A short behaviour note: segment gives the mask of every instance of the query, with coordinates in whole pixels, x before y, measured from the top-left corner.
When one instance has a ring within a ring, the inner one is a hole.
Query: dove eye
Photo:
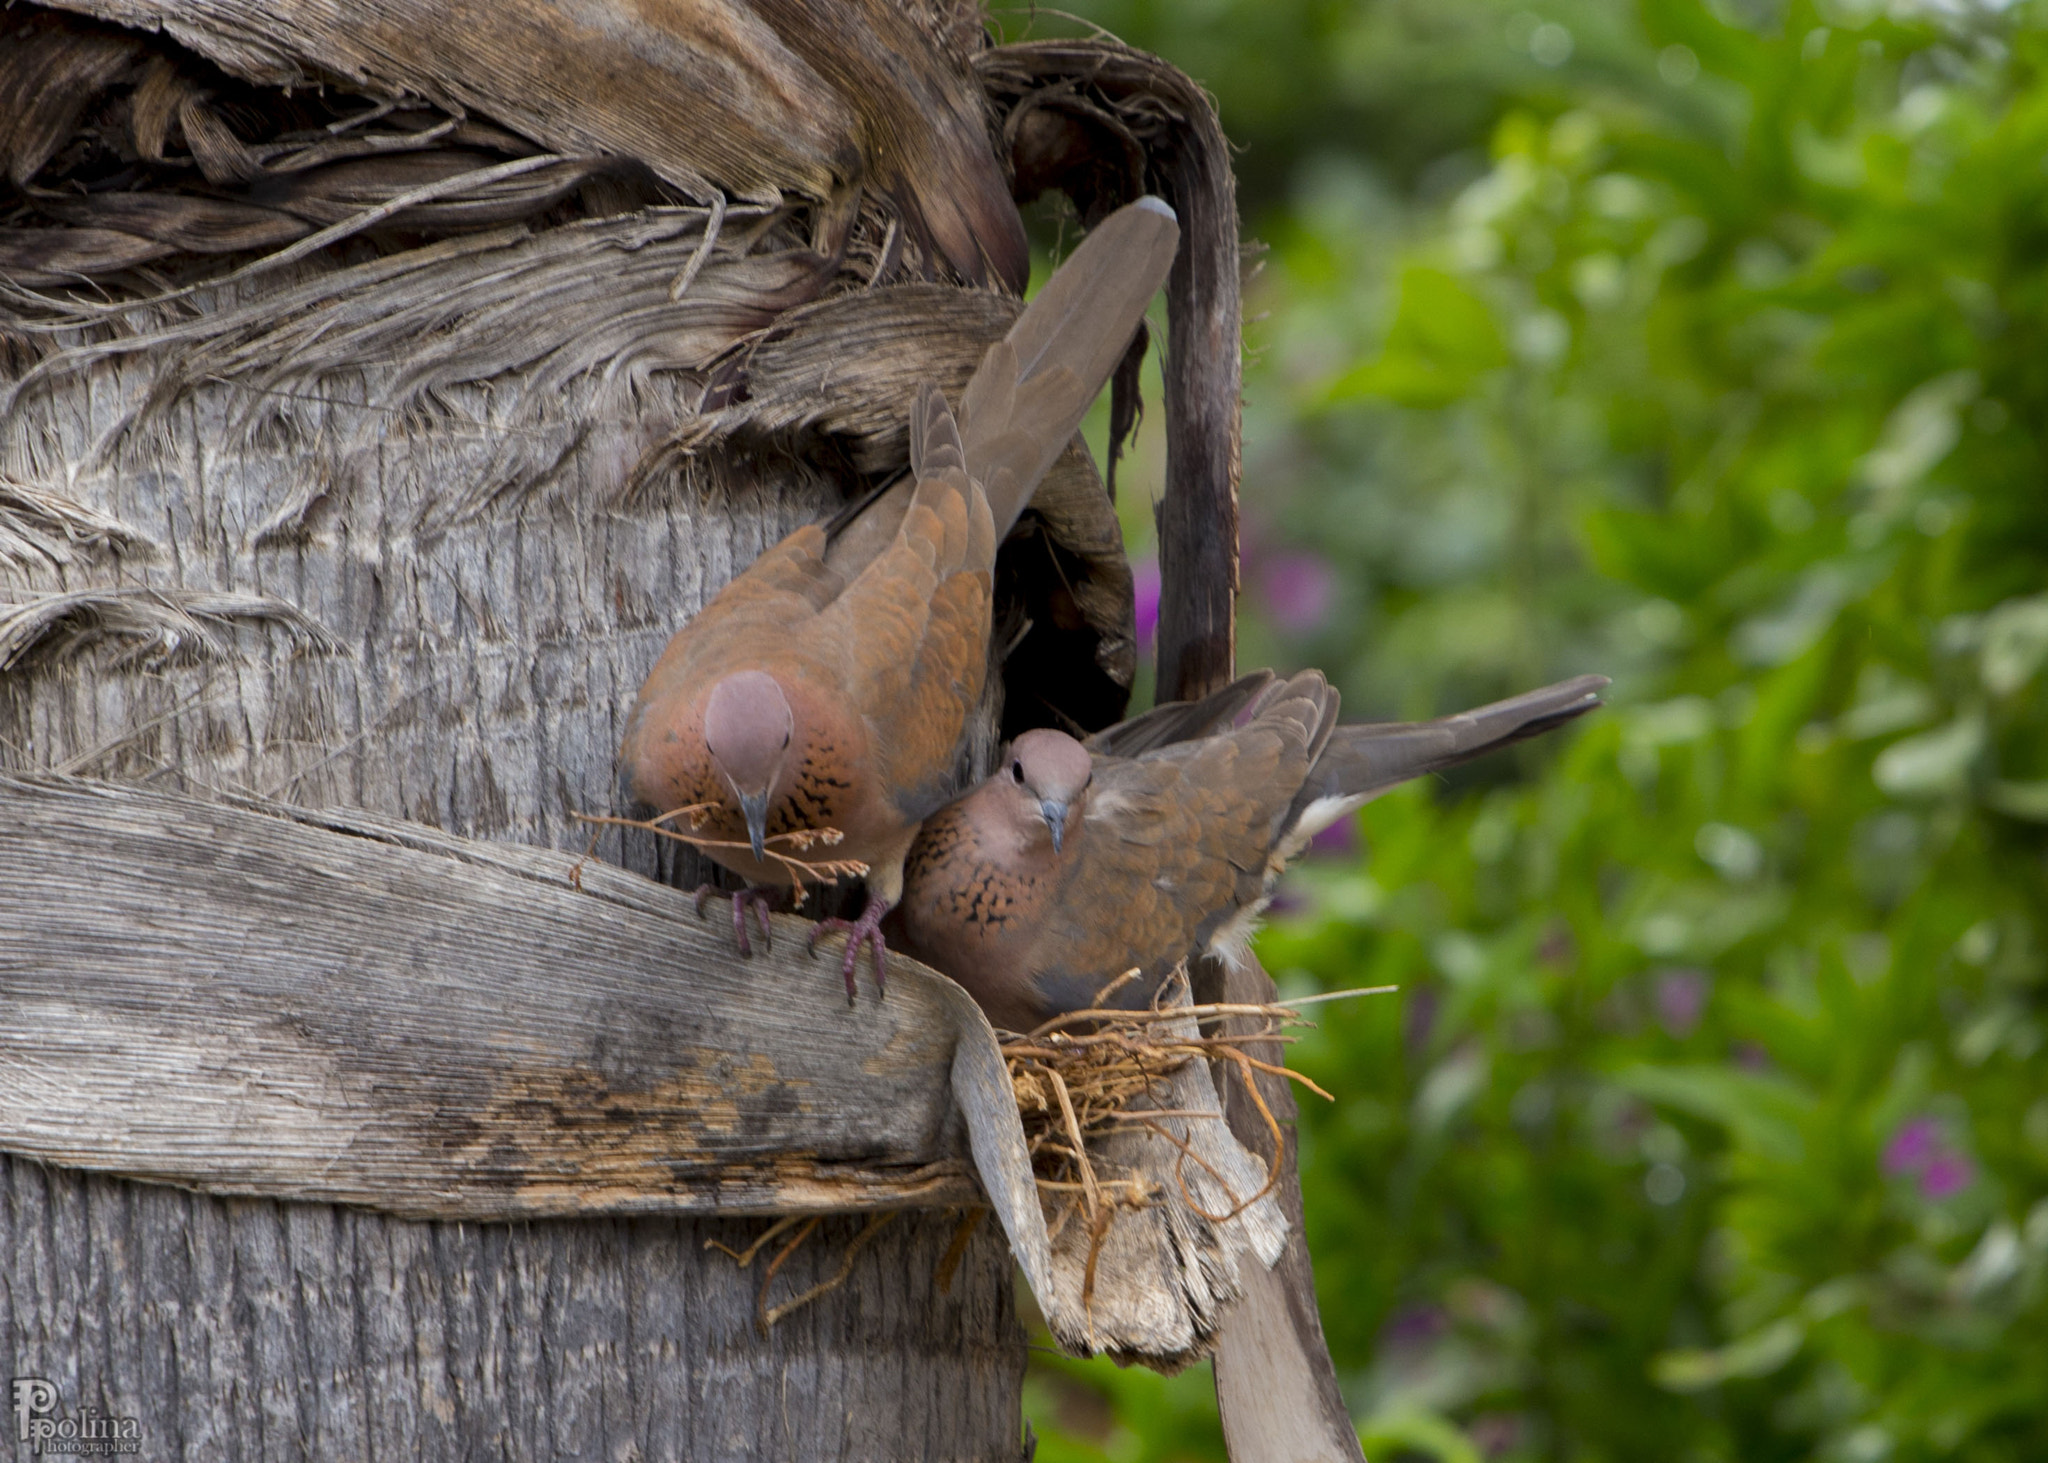
[[[1025,780],[1020,761],[1013,761],[1010,771],[1014,782],[1021,785]]]

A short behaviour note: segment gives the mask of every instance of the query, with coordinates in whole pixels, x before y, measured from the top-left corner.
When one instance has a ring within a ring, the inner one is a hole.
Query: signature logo
[[[108,1457],[140,1454],[141,1430],[138,1418],[104,1414],[91,1405],[77,1412],[59,1414],[60,1395],[55,1383],[41,1377],[12,1378],[10,1393],[17,1442],[28,1444],[32,1456]]]

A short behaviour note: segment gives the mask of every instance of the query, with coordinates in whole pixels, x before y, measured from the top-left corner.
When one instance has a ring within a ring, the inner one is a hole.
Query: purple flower
[[[1135,635],[1140,648],[1149,645],[1155,636],[1160,617],[1162,582],[1157,556],[1149,556],[1133,566],[1135,602]]]
[[[1975,1166],[1969,1157],[1951,1144],[1941,1124],[1932,1117],[1921,1116],[1906,1121],[1895,1132],[1882,1153],[1882,1166],[1887,1174],[1896,1178],[1914,1176],[1921,1196],[1928,1201],[1941,1201],[1960,1193],[1975,1181]]]
[[[1432,1305],[1424,1304],[1405,1307],[1392,1318],[1383,1334],[1383,1344],[1395,1351],[1416,1351],[1432,1345],[1448,1330],[1448,1320],[1442,1309]]]
[[[1327,854],[1348,855],[1356,852],[1359,844],[1358,819],[1354,816],[1346,815],[1313,836],[1306,850],[1311,854]]]
[[[1259,572],[1259,586],[1265,611],[1279,629],[1292,634],[1303,634],[1319,628],[1328,620],[1336,599],[1337,578],[1330,564],[1318,555],[1302,551],[1281,551],[1264,560]]]
[[[1680,968],[1660,971],[1655,975],[1654,1002],[1659,1021],[1671,1036],[1682,1039],[1692,1034],[1702,1017],[1709,993],[1709,979],[1705,973],[1696,969]]]
[[[1732,1057],[1737,1066],[1746,1071],[1756,1073],[1765,1073],[1771,1071],[1774,1065],[1767,1051],[1757,1043],[1744,1041],[1735,1043],[1732,1049]]]
[[[1886,1146],[1882,1158],[1884,1170],[1894,1177],[1914,1173],[1923,1173],[1945,1148],[1939,1126],[1933,1118],[1920,1117],[1912,1119],[1900,1126]]]
[[[1919,1185],[1922,1196],[1930,1200],[1946,1199],[1968,1187],[1974,1179],[1974,1168],[1965,1156],[1949,1150],[1943,1150],[1930,1161],[1920,1176]]]
[[[1419,1057],[1426,1049],[1432,1034],[1440,1002],[1440,996],[1433,986],[1423,986],[1410,992],[1404,1015],[1404,1044],[1411,1057]]]

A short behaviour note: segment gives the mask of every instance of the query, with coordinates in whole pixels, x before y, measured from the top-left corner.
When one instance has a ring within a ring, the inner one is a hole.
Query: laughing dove
[[[1336,724],[1338,695],[1316,671],[1281,681],[1259,672],[1201,701],[1165,706],[1080,742],[1058,731],[1032,730],[1018,737],[999,773],[927,820],[909,856],[896,924],[900,948],[951,976],[973,994],[997,1027],[1027,1032],[1055,1015],[1087,1007],[1117,976],[1135,967],[1142,973],[1110,999],[1119,1006],[1143,1008],[1165,975],[1192,953],[1240,956],[1281,870],[1321,830],[1393,786],[1559,726],[1596,705],[1606,678],[1589,675],[1429,723]]]
[[[997,548],[1119,361],[1173,259],[1179,232],[1170,207],[1145,197],[1098,224],[983,359],[964,391],[957,420],[935,387],[921,389],[911,415],[911,474],[827,523],[800,528],[760,557],[673,637],[643,686],[628,721],[620,762],[630,795],[664,813],[695,808],[689,832],[725,844],[706,852],[756,886],[790,886],[803,830],[835,829],[844,837],[823,856],[866,863],[868,903],[859,922],[825,921],[818,928],[848,930],[844,972],[850,999],[860,946],[872,947],[879,987],[885,955],[878,923],[900,896],[902,863],[921,820],[952,796],[965,726],[983,691],[991,633],[992,572]],[[735,924],[745,951],[744,896],[734,902]]]

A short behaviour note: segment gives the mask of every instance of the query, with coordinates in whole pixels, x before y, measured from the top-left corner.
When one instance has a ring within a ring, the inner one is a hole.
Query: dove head
[[[1004,783],[1020,817],[1041,824],[1048,831],[1055,855],[1060,852],[1068,831],[1082,817],[1092,773],[1092,760],[1086,748],[1073,738],[1057,730],[1037,729],[1021,734],[1012,745],[1008,764],[997,776]]]
[[[754,858],[764,860],[767,811],[773,793],[784,769],[794,729],[794,716],[779,682],[763,671],[744,671],[725,677],[714,686],[705,706],[703,725],[705,743],[717,769],[739,800]]]

